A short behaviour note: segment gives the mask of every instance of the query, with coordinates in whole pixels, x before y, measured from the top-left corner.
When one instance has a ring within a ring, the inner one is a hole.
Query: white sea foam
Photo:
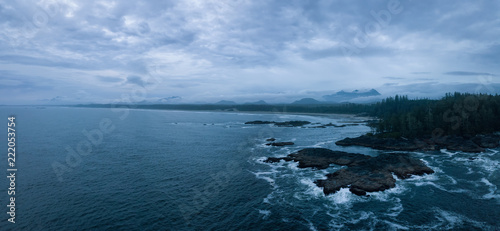
[[[403,226],[399,224],[397,224],[393,222],[385,220],[382,221],[387,224],[392,228],[394,228],[391,230],[408,230],[411,229],[405,226]]]
[[[332,143],[335,141],[333,140],[331,141],[327,141],[319,142],[309,147],[311,147],[320,148],[326,146],[324,145]]]
[[[373,212],[358,211],[350,210],[340,210],[336,209],[337,213],[332,214],[334,213],[327,212],[326,214],[329,216],[333,218],[329,223],[329,227],[330,227],[335,230],[338,230],[344,228],[345,224],[356,224],[360,222],[361,221],[369,219],[373,216],[376,219]]]
[[[351,220],[347,221],[348,223],[355,224],[359,223],[360,221],[369,219],[370,217],[374,215],[373,212],[368,212],[362,211],[359,218],[352,218]]]
[[[270,216],[271,212],[270,210],[263,210],[259,209],[259,211],[258,209],[259,213],[263,215],[262,219],[266,219]]]
[[[393,200],[395,205],[392,207],[388,209],[388,213],[386,215],[393,217],[397,217],[404,209],[400,199],[398,198],[394,198]]]
[[[335,204],[337,204],[350,205],[355,198],[353,197],[358,197],[350,192],[348,188],[341,188],[340,190],[333,194],[328,195],[327,198],[331,199]]]
[[[267,197],[263,199],[263,203],[271,204],[270,200],[271,200],[275,197],[271,194],[273,193],[269,194],[268,195]]]
[[[432,174],[425,174],[420,176],[416,175],[413,175],[409,178],[404,180],[405,182],[409,182],[422,183],[435,181],[439,180],[438,172],[439,173],[443,173],[441,169],[433,167],[430,167],[436,172]]]
[[[493,172],[499,169],[500,165],[499,161],[493,160],[489,158],[482,156],[474,160],[475,163],[477,163],[477,166],[481,168],[486,171],[486,172],[491,174]]]
[[[308,178],[303,178],[299,180],[301,184],[306,185],[307,187],[306,191],[302,193],[298,194],[296,194],[296,198],[305,199],[301,195],[305,194],[313,197],[322,197],[324,194],[322,189],[316,185],[312,179]]]
[[[449,211],[443,210],[439,208],[434,208],[435,216],[439,221],[438,223],[434,222],[427,225],[414,226],[410,227],[413,229],[436,230],[434,229],[447,230],[451,230],[462,227],[464,223],[468,223],[473,225],[473,226],[482,230],[488,230],[493,228],[482,222],[477,221],[460,214]]]
[[[457,184],[457,180],[456,180],[452,177],[448,175],[445,175],[450,181],[452,185],[456,185]]]
[[[440,152],[446,154],[450,157],[452,157],[460,152],[451,152],[446,149],[441,149]]]
[[[481,181],[482,182],[487,185],[489,189],[489,193],[482,196],[484,197],[481,198],[488,199],[496,199],[500,204],[500,194],[495,194],[495,193],[497,190],[497,186],[491,183],[488,179],[484,178],[482,178]]]
[[[255,160],[260,163],[266,163],[263,161],[267,160],[267,157],[259,157]]]
[[[309,230],[313,231],[317,231],[316,227],[315,226],[309,219],[305,219],[307,222],[307,226],[309,229]]]
[[[398,195],[403,193],[408,189],[404,186],[405,182],[398,181],[397,183],[396,181],[396,186],[393,188],[391,188],[381,192],[368,192],[367,195],[370,195],[370,198],[381,201],[387,201],[395,195]]]
[[[287,163],[287,167],[293,171],[301,170],[298,168],[298,162],[291,161],[289,162],[285,162]]]
[[[277,188],[278,186],[275,184],[275,180],[272,178],[271,177],[275,175],[278,171],[275,169],[270,170],[272,171],[264,172],[253,172],[249,171],[252,173],[256,176],[256,178],[264,180],[268,182],[273,188]]]

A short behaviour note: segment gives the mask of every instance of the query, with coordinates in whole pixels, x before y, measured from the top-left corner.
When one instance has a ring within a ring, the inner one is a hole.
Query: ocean
[[[327,197],[313,182],[342,167],[332,166],[323,170],[299,169],[295,162],[265,163],[266,157],[281,157],[306,147],[319,147],[374,156],[384,152],[362,147],[339,147],[334,142],[347,137],[355,137],[371,131],[366,125],[322,128],[278,127],[271,125],[245,125],[247,121],[259,120],[276,121],[305,120],[315,123],[349,124],[361,122],[365,119],[348,115],[306,115],[259,113],[149,110],[114,110],[107,108],[45,107],[25,106],[1,106],[0,110],[3,120],[1,124],[2,169],[7,177],[7,117],[14,115],[16,123],[16,165],[15,224],[8,222],[9,178],[3,176],[0,182],[3,212],[0,230],[7,230],[431,230],[500,230],[500,224],[500,154],[498,149],[490,149],[483,153],[473,154],[443,150],[432,152],[411,152],[412,156],[422,160],[436,172],[430,175],[414,176],[405,180],[397,180],[396,187],[383,192],[369,193],[370,197],[359,197],[344,189]],[[267,138],[295,142],[293,146],[273,147],[265,145]]]

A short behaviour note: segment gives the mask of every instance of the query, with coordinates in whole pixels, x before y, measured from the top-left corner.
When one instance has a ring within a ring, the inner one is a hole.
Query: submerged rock
[[[326,175],[328,179],[324,179],[315,181],[316,185],[323,188],[323,192],[327,195],[338,191],[342,188],[349,188],[351,192],[357,195],[366,195],[367,192],[383,191],[390,188],[395,187],[395,181],[393,174],[402,179],[408,178],[412,175],[421,175],[434,173],[434,171],[424,164],[421,160],[412,158],[407,154],[382,154],[376,157],[371,157],[366,155],[360,154],[335,151],[323,148],[306,148],[282,158],[269,157],[265,162],[272,163],[282,161],[295,161],[299,163],[297,167],[302,168],[310,167],[318,169],[326,169],[332,164],[348,167]]]
[[[266,141],[271,142],[275,141],[277,139],[273,138],[269,138],[267,139],[266,140]]]

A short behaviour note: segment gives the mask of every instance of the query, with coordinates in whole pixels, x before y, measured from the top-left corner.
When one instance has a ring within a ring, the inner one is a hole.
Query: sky
[[[271,103],[291,102],[300,98],[309,97],[321,100],[321,96],[342,91],[377,89],[384,97],[396,94],[434,98],[443,96],[447,92],[500,93],[500,1],[480,1],[380,0],[375,1],[269,0],[118,1],[25,0],[17,1],[0,0],[0,105],[135,102],[194,103],[210,103],[222,100],[232,100],[240,103],[262,100]]]

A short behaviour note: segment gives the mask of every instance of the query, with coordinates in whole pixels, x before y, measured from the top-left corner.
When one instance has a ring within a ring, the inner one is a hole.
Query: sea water
[[[342,167],[333,165],[325,170],[301,169],[293,162],[265,163],[267,157],[282,157],[306,147],[320,147],[375,156],[383,152],[368,148],[335,146],[335,141],[348,137],[355,137],[371,131],[363,124],[356,126],[315,128],[311,125],[304,127],[276,127],[272,125],[245,125],[245,121],[260,120],[278,121],[305,120],[315,123],[353,124],[364,119],[346,115],[308,115],[150,110],[114,110],[106,108],[44,107],[19,106],[15,107],[2,106],[0,114],[4,120],[0,125],[4,142],[0,142],[4,154],[1,160],[4,171],[7,176],[7,116],[16,116],[16,225],[8,222],[8,178],[2,177],[0,183],[3,212],[0,229],[5,230],[353,230],[413,230],[417,229],[482,230],[494,230],[499,228],[500,206],[500,152],[496,149],[489,149],[483,153],[473,154],[443,150],[434,152],[412,152],[412,156],[422,160],[436,172],[430,175],[414,176],[405,180],[397,180],[396,187],[382,192],[369,193],[370,197],[361,197],[351,194],[347,188],[327,196],[313,182]],[[265,146],[266,140],[272,137],[280,141],[292,141],[296,145],[280,147]]]

